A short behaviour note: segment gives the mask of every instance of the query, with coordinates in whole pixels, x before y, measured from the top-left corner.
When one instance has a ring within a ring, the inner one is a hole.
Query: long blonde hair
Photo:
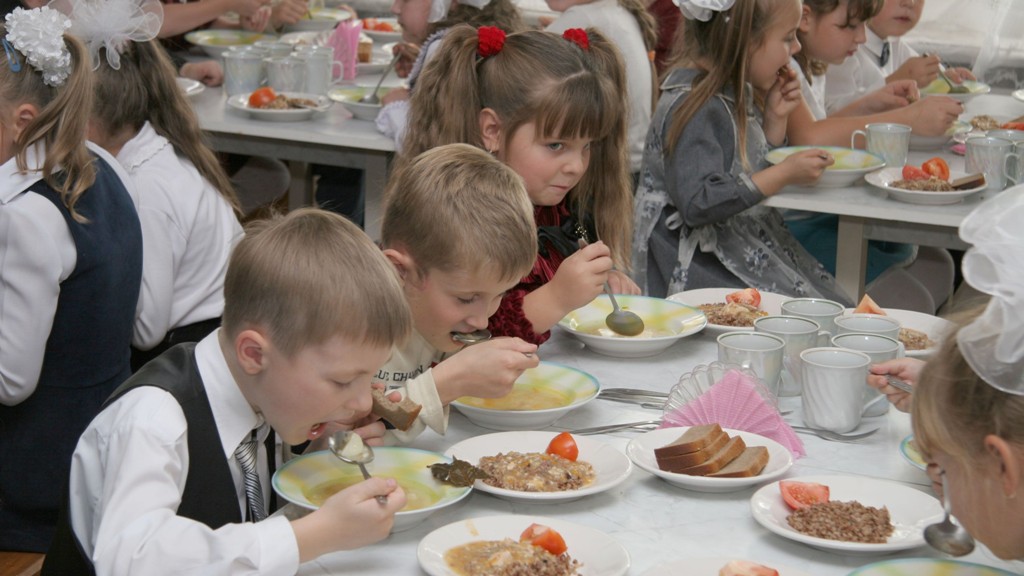
[[[14,141],[14,155],[18,169],[23,172],[28,170],[26,151],[38,142],[43,142],[47,150],[42,169],[43,180],[58,192],[73,218],[79,222],[87,222],[86,218],[74,210],[81,195],[95,182],[96,172],[92,157],[85,144],[89,116],[82,112],[90,109],[93,96],[89,55],[79,40],[69,35],[64,35],[64,42],[71,55],[71,73],[62,86],[54,87],[44,84],[41,74],[27,62],[20,52],[13,55],[21,60],[21,70],[13,73],[7,65],[0,65],[0,121],[10,116],[9,112],[20,104],[29,103],[37,107],[40,112],[25,127]],[[6,37],[7,28],[0,23],[0,38]]]
[[[120,70],[115,70],[108,65],[105,47],[99,51],[100,66],[96,69],[95,94],[93,118],[107,134],[116,134],[129,127],[136,134],[148,120],[156,132],[168,140],[177,152],[189,160],[203,177],[240,213],[239,204],[234,188],[219,161],[207,144],[193,108],[175,82],[176,72],[164,49],[154,41],[137,43],[129,41],[120,54]]]
[[[467,24],[475,27],[484,26],[495,26],[509,33],[518,32],[528,29],[522,18],[519,8],[510,0],[492,0],[482,8],[476,8],[470,5],[455,2],[444,19],[438,22],[430,24],[428,28],[428,35],[442,29],[449,28],[459,24]]]
[[[493,109],[500,120],[506,145],[518,128],[533,121],[542,138],[586,138],[591,140],[591,156],[588,170],[567,196],[569,208],[582,221],[585,215],[592,215],[600,239],[610,246],[617,265],[628,268],[632,222],[632,199],[626,136],[626,88],[624,68],[617,49],[595,29],[588,29],[589,49],[585,51],[572,42],[552,33],[534,30],[509,35],[500,53],[478,61],[478,30],[464,24],[451,29],[441,47],[422,72],[411,100],[410,122],[404,143],[403,159],[409,159],[435,146],[461,142],[484,148],[478,114],[485,108]]]

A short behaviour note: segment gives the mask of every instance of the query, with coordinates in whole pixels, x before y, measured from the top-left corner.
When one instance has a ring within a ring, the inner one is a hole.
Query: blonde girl
[[[701,287],[752,287],[793,296],[818,296],[849,301],[836,287],[834,279],[790,235],[776,211],[759,203],[789,184],[812,184],[833,161],[823,150],[801,151],[770,167],[764,158],[769,148],[785,143],[788,117],[801,101],[799,83],[786,65],[799,48],[795,33],[801,16],[800,0],[761,0],[741,1],[681,0],[680,9],[686,18],[684,31],[677,35],[684,65],[670,72],[662,85],[664,91],[652,121],[635,207],[636,218],[633,263],[639,283],[654,297]]]
[[[426,67],[412,101],[412,117],[403,160],[442,144],[463,142],[488,150],[522,176],[535,211],[540,239],[539,256],[530,274],[508,293],[490,323],[492,333],[519,337],[537,344],[547,340],[548,332],[565,314],[598,296],[606,279],[615,292],[635,293],[637,289],[623,274],[612,270],[613,263],[625,265],[629,251],[631,197],[625,141],[624,71],[616,49],[598,31],[574,29],[566,32],[567,38],[548,32],[530,31],[508,35],[492,27],[457,26],[448,33],[444,45]],[[579,240],[591,243],[582,249]]]
[[[174,68],[164,50],[153,38],[160,25],[161,4],[156,0],[105,0],[100,13],[89,9],[97,4],[83,0],[56,0],[50,5],[67,14],[73,22],[72,32],[85,40],[94,54],[95,93],[89,138],[113,154],[131,177],[137,193],[137,205],[144,238],[142,287],[133,330],[133,371],[177,343],[199,341],[218,326],[223,308],[223,283],[231,246],[243,233],[237,218],[238,203],[234,189],[213,152],[207,146],[192,107],[176,83]]]
[[[0,27],[0,250],[0,438],[0,540],[5,550],[46,552],[56,523],[60,491],[68,476],[76,440],[110,393],[130,375],[129,348],[141,274],[142,242],[139,222],[130,196],[112,167],[87,149],[84,137],[93,94],[88,56],[80,42],[64,34],[69,24],[62,15],[46,7],[30,10],[15,8]]]
[[[562,13],[545,29],[560,34],[571,28],[596,28],[616,45],[622,55],[626,71],[629,108],[628,113],[628,142],[631,173],[638,174],[640,167],[645,140],[655,102],[656,84],[656,72],[652,58],[657,42],[657,30],[654,19],[640,0],[546,0],[549,9]]]

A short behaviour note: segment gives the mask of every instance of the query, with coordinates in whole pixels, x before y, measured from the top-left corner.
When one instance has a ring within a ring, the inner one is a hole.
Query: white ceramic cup
[[[764,383],[774,397],[778,397],[780,378],[783,362],[785,343],[781,338],[767,333],[744,331],[723,333],[717,338],[718,350],[718,360],[724,362],[738,364],[753,371]]]
[[[838,302],[817,298],[799,298],[786,301],[781,306],[782,315],[794,316],[811,319],[818,323],[821,329],[826,331],[833,335],[837,334],[837,328],[834,323],[834,319],[843,314],[845,307]]]
[[[901,167],[906,164],[912,128],[906,125],[891,123],[872,123],[866,125],[864,130],[856,130],[851,133],[851,148],[856,148],[855,143],[858,135],[864,136],[866,143],[865,148],[868,152],[882,157],[888,167]]]
[[[277,58],[289,56],[293,51],[294,47],[292,44],[270,40],[261,40],[253,43],[253,46],[263,49],[268,53],[268,57]]]
[[[754,321],[754,331],[775,335],[785,342],[783,362],[783,370],[778,392],[778,396],[798,396],[801,392],[801,381],[802,375],[801,368],[800,353],[806,349],[818,346],[828,346],[830,335],[827,331],[820,330],[818,323],[810,319],[793,316],[774,315],[759,318]]]
[[[870,358],[862,352],[838,348],[811,348],[801,352],[803,383],[803,420],[807,426],[843,433],[856,429],[861,422],[865,401],[865,386]]]
[[[343,70],[342,64],[333,60],[333,50],[328,52],[322,51],[309,51],[296,54],[296,57],[304,61],[306,66],[305,71],[305,87],[304,92],[310,94],[326,94],[333,82],[335,67],[340,77]]]
[[[876,314],[851,314],[835,318],[837,334],[856,333],[871,333],[886,336],[894,340],[899,341],[900,322],[890,317]]]
[[[285,57],[272,57],[264,59],[267,71],[267,82],[275,91],[282,92],[302,93],[306,88],[306,60],[290,56]]]
[[[237,51],[225,51],[224,56],[224,88],[227,95],[246,94],[258,89],[265,81],[264,55],[261,51],[249,50],[239,50]]]
[[[1000,192],[1007,186],[1007,166],[1016,163],[1016,159],[1013,142],[1001,138],[987,137],[976,137],[966,140],[966,158],[965,163],[968,173],[984,173],[987,184],[986,188],[987,192]],[[1019,179],[1019,172],[1014,176]]]
[[[876,364],[905,356],[905,349],[902,343],[889,337],[878,334],[864,333],[846,333],[832,337],[831,341],[834,347],[859,351],[867,355],[871,360],[871,364]],[[881,416],[889,410],[889,403],[883,393],[868,385],[865,379],[865,407],[862,415],[868,417]]]

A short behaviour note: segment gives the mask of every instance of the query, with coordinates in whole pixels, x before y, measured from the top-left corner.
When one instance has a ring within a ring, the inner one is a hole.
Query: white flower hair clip
[[[5,17],[7,33],[5,39],[10,45],[24,56],[27,63],[41,73],[45,84],[55,87],[63,85],[69,76],[71,69],[71,56],[65,44],[63,34],[71,25],[70,21],[61,13],[44,6],[33,9],[16,8]]]
[[[432,0],[430,10],[428,14],[428,23],[435,23],[444,19],[447,15],[449,7],[452,3],[450,0]],[[481,9],[489,4],[491,0],[457,0],[457,4],[465,4],[476,8]]]
[[[697,20],[702,22],[706,22],[710,20],[715,12],[723,12],[730,9],[734,4],[735,0],[673,0],[685,18],[692,20]]]
[[[105,48],[107,61],[111,68],[116,70],[120,69],[120,54],[130,42],[146,42],[156,37],[162,25],[164,14],[162,4],[159,0],[54,0],[47,5],[71,18],[71,32],[86,43],[95,69],[100,66],[99,53],[100,48]]]

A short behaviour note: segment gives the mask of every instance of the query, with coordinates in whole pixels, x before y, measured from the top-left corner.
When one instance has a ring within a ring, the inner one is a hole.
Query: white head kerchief
[[[452,4],[452,0],[432,0],[430,10],[428,16],[428,22],[433,23],[443,20],[447,15],[449,7]],[[489,4],[490,0],[457,0],[458,3],[468,5],[480,9]]]
[[[156,37],[163,22],[163,12],[162,3],[158,0],[54,0],[47,5],[69,16],[72,23],[71,32],[86,43],[95,68],[99,67],[99,49],[105,46],[107,63],[115,70],[120,68],[120,54],[130,42],[146,42]]]
[[[993,296],[982,314],[958,332],[957,343],[965,359],[975,372],[989,384],[1005,392],[1024,396],[1024,184],[1006,190],[983,203],[966,217],[960,227],[960,237],[973,246],[965,254],[962,264],[965,280],[975,289]]]
[[[673,0],[680,10],[684,17],[691,20],[695,19],[704,22],[709,21],[715,12],[722,12],[731,8],[736,0]]]
[[[25,56],[26,61],[41,74],[45,84],[55,87],[63,85],[69,76],[71,69],[71,57],[64,40],[63,33],[70,27],[70,23],[64,15],[45,6],[40,8],[32,9],[16,8],[5,16],[6,34],[5,39],[15,49]]]

